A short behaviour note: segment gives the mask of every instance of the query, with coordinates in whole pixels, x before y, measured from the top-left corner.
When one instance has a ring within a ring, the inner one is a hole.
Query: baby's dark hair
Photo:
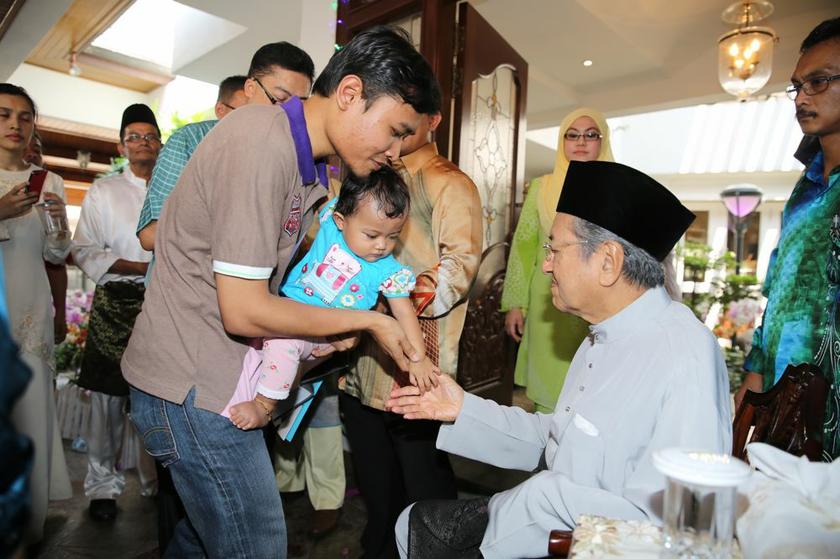
[[[407,186],[398,173],[386,165],[363,180],[350,174],[343,181],[334,212],[338,212],[347,217],[351,216],[357,209],[360,202],[367,196],[371,196],[378,204],[379,208],[389,218],[395,218],[406,214],[410,206],[410,199]]]

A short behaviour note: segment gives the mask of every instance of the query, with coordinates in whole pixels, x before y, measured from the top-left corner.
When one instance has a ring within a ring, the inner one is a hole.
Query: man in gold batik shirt
[[[428,136],[439,124],[441,115],[426,116],[415,134],[403,141],[400,160],[393,163],[409,187],[411,202],[410,214],[394,254],[401,263],[411,266],[418,279],[412,298],[426,336],[426,350],[443,373],[455,377],[458,360],[458,346],[467,311],[467,294],[477,272],[482,250],[482,228],[481,205],[477,188],[468,176],[439,154]],[[395,547],[393,526],[402,508],[420,499],[455,498],[457,494],[448,455],[434,448],[440,423],[409,421],[384,410],[384,405],[397,381],[405,385],[407,379],[367,335],[363,337],[340,395],[345,426],[352,450],[354,468],[368,512],[368,523],[362,536],[364,555],[371,557],[390,556]]]

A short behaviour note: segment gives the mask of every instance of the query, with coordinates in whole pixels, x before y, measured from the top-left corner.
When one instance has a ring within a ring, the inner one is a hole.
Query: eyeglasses
[[[280,101],[270,93],[260,81],[257,77],[253,77],[254,80],[260,87],[264,92],[266,96],[272,105],[278,104]]]
[[[124,137],[123,142],[126,143],[139,143],[142,141],[149,143],[161,143],[161,138],[157,134],[149,133],[142,135],[135,133],[130,133]]]
[[[792,100],[796,99],[800,91],[801,91],[810,96],[816,95],[823,92],[828,89],[830,82],[840,79],[840,74],[830,76],[819,76],[806,80],[800,84],[792,84],[786,88],[786,95]]]
[[[569,141],[576,142],[582,137],[585,142],[593,142],[602,139],[603,135],[595,130],[588,130],[583,133],[581,133],[575,130],[569,130],[564,133],[564,138]]]
[[[556,248],[552,246],[550,242],[545,242],[542,246],[545,252],[545,256],[544,257],[546,261],[552,261],[557,253],[561,252],[561,250],[570,246],[587,244],[587,241],[579,241],[566,243],[560,245]]]

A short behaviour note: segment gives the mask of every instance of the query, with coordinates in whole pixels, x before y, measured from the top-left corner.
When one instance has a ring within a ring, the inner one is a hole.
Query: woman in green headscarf
[[[549,413],[553,410],[571,360],[587,332],[587,323],[578,317],[556,310],[551,303],[550,278],[540,271],[543,258],[542,244],[547,240],[555,215],[555,210],[570,161],[613,161],[607,123],[602,113],[593,109],[582,108],[569,113],[561,123],[557,154],[553,173],[533,180],[530,184],[512,242],[500,310],[507,312],[505,329],[520,345],[516,364],[515,383],[526,387],[526,395],[535,403],[536,411]]]

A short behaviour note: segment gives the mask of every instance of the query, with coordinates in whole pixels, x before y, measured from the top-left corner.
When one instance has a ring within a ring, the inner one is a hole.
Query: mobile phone
[[[29,193],[34,193],[40,196],[47,174],[47,170],[35,170],[31,172],[26,190]]]

